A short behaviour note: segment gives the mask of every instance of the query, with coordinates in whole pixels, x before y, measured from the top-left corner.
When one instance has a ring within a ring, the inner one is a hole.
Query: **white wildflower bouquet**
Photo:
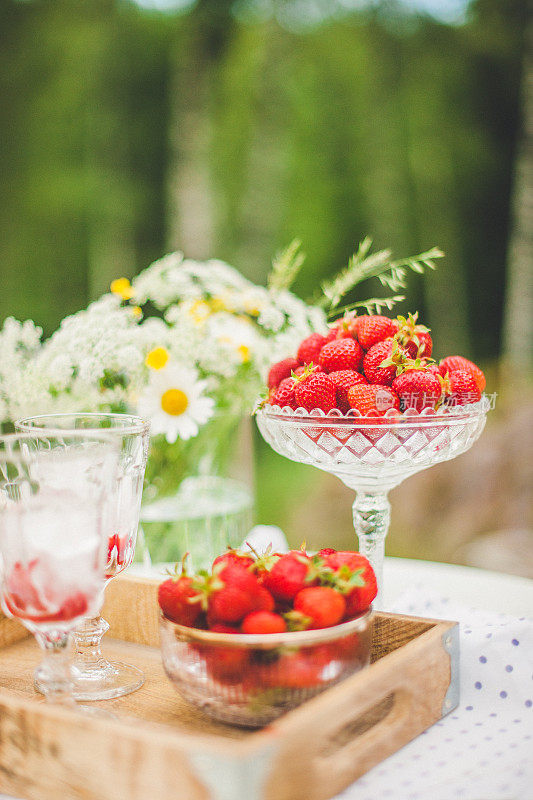
[[[10,317],[0,332],[0,420],[5,426],[22,416],[63,411],[113,411],[137,413],[151,421],[152,450],[147,478],[158,493],[171,492],[191,469],[210,472],[230,450],[228,440],[242,416],[250,412],[271,363],[289,354],[297,340],[326,325],[324,312],[303,302],[286,289],[260,287],[245,279],[237,270],[218,260],[195,262],[175,253],[158,260],[130,282],[124,277],[112,282],[111,291],[86,309],[64,319],[56,332],[48,340],[41,342],[42,331],[31,322],[20,323]]]
[[[327,330],[327,315],[337,310],[341,300],[359,281],[376,276],[393,291],[405,285],[406,267],[420,272],[442,253],[436,250],[394,263],[388,250],[369,255],[370,240],[366,238],[346,269],[322,286],[322,293],[315,303],[306,303],[288,290],[304,261],[297,241],[275,259],[267,287],[255,285],[226,263],[218,260],[197,263],[176,252],[156,261],[131,282],[123,277],[112,282],[110,292],[84,310],[64,319],[56,332],[44,342],[41,330],[30,321],[22,323],[8,317],[0,331],[0,423],[5,430],[20,416],[65,411],[108,411],[136,413],[151,421],[152,447],[147,474],[153,496],[175,491],[185,474],[215,472],[231,451],[230,440],[241,417],[249,413],[264,384],[269,365],[291,354],[296,344],[312,332]],[[350,307],[363,306],[369,311],[389,308],[403,296],[357,302]]]

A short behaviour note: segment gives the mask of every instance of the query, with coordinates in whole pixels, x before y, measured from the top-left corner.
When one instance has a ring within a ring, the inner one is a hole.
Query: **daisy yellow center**
[[[164,392],[161,398],[161,406],[164,412],[172,416],[179,416],[184,413],[188,406],[189,402],[186,394],[181,389],[169,389]]]
[[[246,363],[250,361],[250,348],[246,345],[243,344],[238,347],[238,351],[243,363]]]
[[[200,300],[196,300],[192,305],[190,309],[190,313],[193,319],[193,322],[197,325],[201,325],[207,318],[210,314],[211,310],[207,302]]]
[[[226,306],[225,302],[223,298],[218,296],[213,296],[210,301],[210,305],[211,309],[214,313],[226,310]]]
[[[111,292],[119,296],[124,300],[129,300],[133,297],[134,293],[133,287],[131,286],[130,281],[126,278],[122,277],[112,281],[110,287]]]
[[[162,369],[167,363],[169,359],[169,355],[166,349],[162,347],[157,347],[148,353],[145,359],[145,363],[149,368],[157,370]]]

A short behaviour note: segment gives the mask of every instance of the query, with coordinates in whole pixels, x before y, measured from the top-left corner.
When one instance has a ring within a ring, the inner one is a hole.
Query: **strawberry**
[[[336,397],[335,386],[325,373],[313,373],[306,376],[302,376],[299,380],[295,390],[295,395],[297,406],[302,407],[308,411],[318,408],[322,409],[326,413],[336,405]]]
[[[282,380],[269,399],[270,404],[284,408],[288,406],[294,410],[298,407],[296,402],[295,395],[296,382],[294,378],[289,377]]]
[[[323,346],[319,355],[319,362],[324,371],[328,373],[341,370],[358,370],[361,364],[363,352],[358,342],[350,338],[341,338],[328,343]]]
[[[243,633],[250,634],[270,634],[286,632],[287,628],[285,621],[281,615],[268,611],[255,611],[247,615],[242,622],[241,629]]]
[[[330,659],[343,660],[350,663],[356,662],[361,654],[361,640],[358,634],[354,632],[331,643],[330,648]],[[352,614],[346,613],[344,619],[347,620],[359,614],[360,612]]]
[[[360,412],[362,416],[384,416],[391,409],[400,409],[400,403],[399,399],[395,392],[389,387],[375,384],[360,384],[351,387],[348,391],[348,402],[351,408],[354,408]]]
[[[237,634],[241,633],[241,628],[227,624],[221,623],[213,623],[209,630],[216,633],[222,633]]]
[[[440,370],[443,377],[445,377],[447,372],[451,373],[459,369],[468,371],[474,376],[477,386],[480,392],[484,391],[486,384],[486,380],[483,372],[475,363],[461,356],[449,356],[441,360],[440,365]]]
[[[204,595],[207,599],[208,618],[210,626],[213,622],[232,623],[240,623],[245,616],[256,608],[256,603],[258,603],[259,585],[256,575],[249,569],[238,564],[229,562],[217,565],[210,580],[208,579]]]
[[[347,413],[350,407],[348,400],[348,391],[351,387],[362,383],[366,384],[367,382],[365,377],[359,373],[352,370],[341,370],[329,373],[329,377],[335,387],[336,392],[337,406],[343,413]]]
[[[355,339],[357,335],[357,330],[358,318],[356,317],[354,312],[348,312],[347,314],[335,321],[329,330],[326,338],[328,342],[341,338],[351,338]]]
[[[193,578],[189,577],[185,572],[178,576],[172,577],[161,583],[158,589],[158,599],[159,605],[165,617],[181,625],[194,626],[202,610],[201,599],[198,589]]]
[[[264,586],[260,585],[257,591],[256,599],[255,604],[255,610],[260,611],[266,611],[270,612],[274,610],[275,606],[275,602],[273,597],[271,593]]]
[[[263,579],[263,584],[270,592],[275,600],[283,603],[292,601],[298,592],[315,581],[311,568],[311,559],[301,551],[291,551],[282,555]]]
[[[254,556],[254,563],[250,570],[257,576],[260,588],[263,588],[263,582],[265,577],[279,559],[281,554],[272,551],[272,544],[268,545],[265,551],[261,554],[254,550],[252,546],[248,544]],[[257,601],[262,603],[261,610],[271,610],[265,607],[265,599]],[[260,606],[255,610],[259,610]]]
[[[323,372],[322,367],[318,364],[314,364],[313,363],[309,364],[303,365],[294,370],[293,374],[295,377],[299,377],[303,375],[307,372],[307,373],[314,372]]]
[[[333,571],[333,581],[338,591],[343,593],[346,604],[345,618],[350,618],[366,610],[370,605],[377,594],[377,583],[375,573],[368,559],[359,553],[348,551],[339,551],[324,557],[325,566]]]
[[[441,403],[443,391],[442,386],[442,379],[424,366],[416,366],[420,363],[416,361],[407,367],[404,372],[394,379],[392,387],[399,397],[402,412],[407,408],[414,408],[419,412],[426,408],[438,408]]]
[[[215,647],[209,650],[206,654],[206,668],[212,678],[222,683],[232,684],[241,683],[249,663],[249,654],[247,648],[240,646],[234,647]]]
[[[331,555],[337,552],[334,548],[324,548],[317,552],[317,556],[322,556]]]
[[[292,372],[300,365],[300,361],[293,357],[289,357],[271,366],[268,376],[267,384],[269,389],[277,388],[282,380],[290,377]]]
[[[374,345],[381,341],[394,336],[398,329],[398,324],[396,321],[384,316],[376,315],[365,315],[357,318],[357,334],[358,340],[362,348],[367,351]]]
[[[253,566],[255,562],[253,558],[249,554],[234,548],[229,548],[226,552],[216,557],[213,562],[212,566],[214,567],[218,564],[228,564],[230,563],[247,568]]]
[[[430,372],[437,377],[441,375],[440,367],[434,362],[430,360],[429,362],[425,359],[421,359],[421,363],[422,363],[426,370]]]
[[[263,685],[276,689],[281,687],[285,688],[302,689],[317,687],[322,683],[321,676],[325,666],[321,663],[315,663],[311,654],[307,654],[302,651],[283,653],[279,660],[269,669],[265,670],[263,678]]]
[[[297,352],[297,357],[301,364],[309,364],[311,363],[318,364],[319,360],[319,354],[321,349],[326,343],[326,337],[318,333],[313,333],[301,342]]]
[[[321,628],[330,627],[339,623],[345,614],[346,604],[344,597],[336,590],[328,586],[316,586],[302,589],[296,596],[294,600],[294,611],[301,615],[302,624],[307,628]]]
[[[470,371],[464,370],[455,370],[449,374],[446,383],[447,402],[451,405],[464,405],[470,403],[478,402],[481,398],[481,392],[475,377]]]
[[[364,357],[363,364],[364,374],[370,384],[391,385],[396,375],[397,368],[406,357],[406,353],[399,346],[395,339],[391,337],[378,342],[369,349]]]
[[[418,317],[418,311],[413,314],[409,313],[407,318],[402,316],[398,316],[399,329],[395,337],[399,343],[408,353],[410,357],[414,359],[424,357],[430,357],[432,352],[432,339],[428,328],[417,323]]]

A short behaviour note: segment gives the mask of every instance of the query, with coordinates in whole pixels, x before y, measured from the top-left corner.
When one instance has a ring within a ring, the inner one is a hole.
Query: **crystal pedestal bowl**
[[[266,404],[256,411],[257,424],[263,437],[276,452],[294,461],[311,465],[335,475],[357,493],[353,508],[354,527],[358,538],[360,552],[368,558],[375,570],[379,592],[373,607],[380,607],[385,539],[390,522],[390,507],[388,492],[408,477],[440,462],[452,459],[468,450],[479,437],[484,427],[490,404],[488,397],[483,396],[479,402],[460,406],[424,410],[420,413],[410,409],[400,415],[392,409],[383,416],[362,416],[353,409],[346,415],[334,408],[326,414],[318,409],[308,412],[301,408],[296,410]]]

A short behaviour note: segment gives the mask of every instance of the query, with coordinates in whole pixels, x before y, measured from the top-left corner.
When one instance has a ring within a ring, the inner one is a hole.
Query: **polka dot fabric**
[[[533,800],[533,620],[525,618],[518,619],[455,606],[450,597],[428,597],[426,587],[415,587],[397,601],[391,611],[421,616],[460,621],[460,685],[461,699],[459,707],[397,753],[377,766],[339,796],[337,800],[447,800]]]

